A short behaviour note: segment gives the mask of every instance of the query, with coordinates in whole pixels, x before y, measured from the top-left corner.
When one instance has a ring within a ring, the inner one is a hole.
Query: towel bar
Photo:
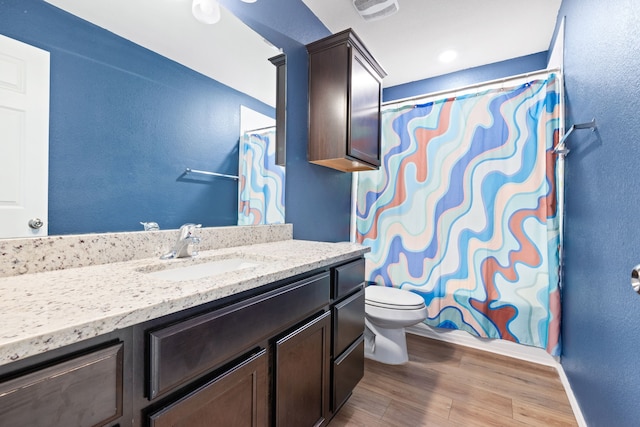
[[[186,168],[184,173],[187,174],[193,173],[219,177],[227,178],[237,180],[239,179],[239,177],[234,175],[223,174],[219,173],[200,170],[193,169],[189,168]]]

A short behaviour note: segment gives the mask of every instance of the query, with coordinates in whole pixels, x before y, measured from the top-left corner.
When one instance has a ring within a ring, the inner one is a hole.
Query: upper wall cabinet
[[[380,111],[382,88],[382,79],[387,75],[353,31],[349,29],[307,45],[309,56],[309,137],[308,160],[312,163],[348,172],[379,169],[380,161]]]
[[[281,166],[286,166],[286,54],[281,54],[268,59],[276,66],[276,145],[275,164]]]

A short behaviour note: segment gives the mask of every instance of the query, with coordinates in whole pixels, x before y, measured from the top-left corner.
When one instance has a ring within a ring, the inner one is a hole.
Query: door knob
[[[28,223],[28,226],[33,229],[37,229],[41,228],[44,224],[42,220],[39,218],[32,218],[34,219],[30,219]]]

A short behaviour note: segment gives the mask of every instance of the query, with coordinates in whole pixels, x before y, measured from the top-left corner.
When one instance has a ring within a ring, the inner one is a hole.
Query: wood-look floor
[[[565,426],[578,426],[556,370],[553,368],[414,335],[407,334],[410,362],[404,365],[392,366],[366,360],[364,377],[342,409],[330,423],[328,427],[355,426],[371,427],[390,426]]]

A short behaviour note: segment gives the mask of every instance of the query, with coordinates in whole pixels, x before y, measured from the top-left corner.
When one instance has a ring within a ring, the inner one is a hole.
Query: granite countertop
[[[0,278],[0,310],[2,317],[0,324],[0,365],[107,333],[199,305],[364,254],[370,249],[354,243],[330,243],[295,240],[280,241],[204,251],[196,257],[162,261],[158,257]],[[260,265],[204,278],[177,282],[158,279],[147,273],[160,269],[174,268],[237,255],[258,261]]]

